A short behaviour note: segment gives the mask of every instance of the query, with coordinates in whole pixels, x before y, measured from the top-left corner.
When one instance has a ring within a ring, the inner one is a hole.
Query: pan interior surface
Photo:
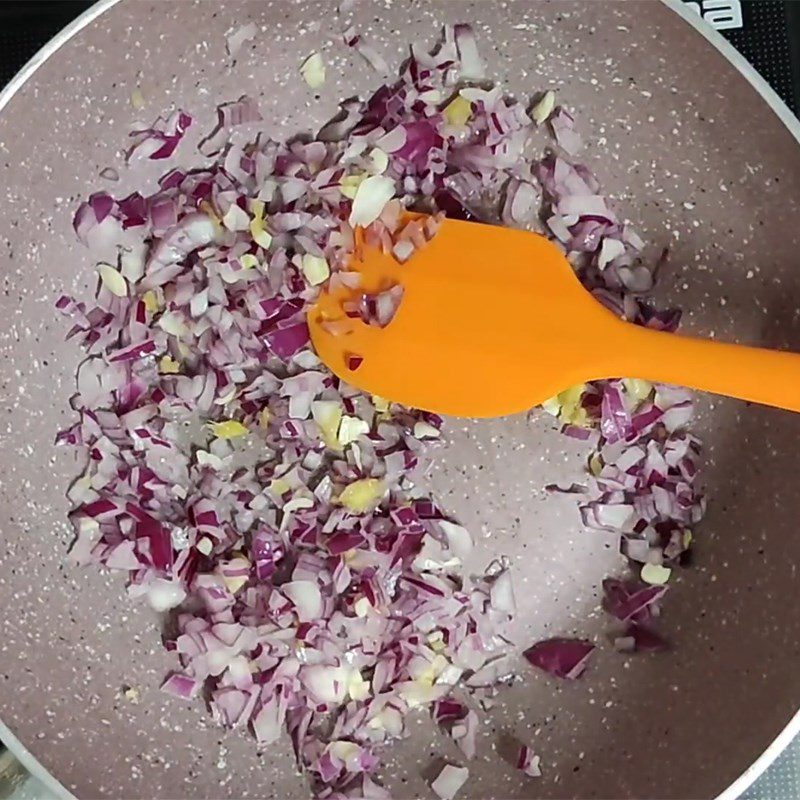
[[[180,104],[197,115],[197,130],[213,128],[215,104],[247,95],[257,99],[273,139],[317,128],[334,115],[340,98],[373,91],[382,81],[342,40],[334,2],[121,2],[101,14],[47,60],[0,113],[0,163],[5,191],[0,213],[2,427],[0,589],[0,706],[5,723],[67,789],[82,797],[307,797],[287,740],[258,755],[250,737],[217,729],[201,704],[171,700],[157,688],[175,662],[161,647],[158,618],[126,598],[122,577],[68,566],[64,558],[71,535],[64,492],[81,467],[74,453],[53,447],[55,432],[67,426],[78,356],[52,306],[62,292],[88,299],[93,288],[92,266],[72,233],[71,214],[107,166],[121,167],[120,149],[134,123]],[[679,17],[660,4],[570,2],[362,1],[353,5],[353,23],[395,68],[413,40],[431,44],[443,23],[472,22],[490,76],[520,98],[550,87],[574,110],[588,145],[583,156],[656,253],[670,247],[655,298],[684,308],[685,331],[751,344],[800,350],[797,200],[800,194],[800,154],[791,135],[742,76]],[[800,616],[791,600],[797,588],[800,416],[703,396],[696,430],[705,442],[703,473],[710,509],[697,531],[694,564],[678,574],[663,613],[672,651],[656,656],[625,656],[604,645],[581,681],[560,683],[525,668],[482,722],[476,759],[461,798],[711,798],[724,789],[761,753],[800,705]],[[545,485],[579,480],[587,446],[563,437],[544,414],[490,421],[451,420],[431,486],[446,509],[470,528],[476,541],[475,570],[501,554],[511,558],[519,611],[512,638],[521,645],[553,635],[603,636],[608,621],[599,607],[601,578],[621,568],[616,539],[582,529],[574,497],[548,495]],[[383,773],[394,798],[429,796],[431,768],[441,756],[457,761],[457,750],[421,716],[410,723],[412,736],[391,748]],[[529,742],[542,758],[543,777],[529,780],[502,757],[512,739]],[[315,94],[297,75],[300,61],[319,48],[327,54],[329,81]],[[225,52],[225,34],[253,19],[262,32],[231,61]],[[165,171],[159,163],[123,174],[115,192],[129,191]],[[172,166],[196,166],[196,154],[180,147]],[[131,108],[131,94],[138,86],[147,102],[142,112]]]

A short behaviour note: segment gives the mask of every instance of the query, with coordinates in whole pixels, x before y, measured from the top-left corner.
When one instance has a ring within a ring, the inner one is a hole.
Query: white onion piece
[[[517,768],[521,770],[525,774],[530,777],[541,777],[540,757],[533,752],[532,749],[525,745],[521,744],[517,762]]]
[[[283,720],[284,714],[281,713],[281,709],[275,697],[270,701],[263,705],[253,719],[252,727],[258,743],[261,747],[272,744],[280,738],[282,732]]]
[[[216,229],[214,221],[206,215],[198,212],[186,216],[174,227],[168,231],[155,247],[149,259],[148,266],[148,272],[157,267],[162,267],[178,262],[191,252],[209,244],[216,239]]]
[[[392,252],[398,262],[405,263],[415,251],[414,244],[409,240],[405,240],[396,243],[393,247]]]
[[[461,560],[453,555],[445,553],[444,546],[437,540],[432,537],[426,537],[423,541],[422,548],[415,558],[413,565],[418,572],[435,572],[446,570],[458,569],[461,564]]]
[[[362,795],[365,800],[392,800],[389,792],[381,786],[374,782],[366,773],[363,777],[362,790]]]
[[[120,271],[125,278],[131,283],[135,283],[144,275],[147,251],[147,245],[143,242],[134,242],[126,245],[120,252]]]
[[[369,157],[372,163],[372,171],[376,174],[381,174],[386,171],[390,163],[389,157],[386,152],[377,147],[376,147],[369,151]]]
[[[458,24],[454,26],[455,42],[461,62],[460,66],[461,76],[463,80],[482,80],[485,76],[485,68],[478,52],[474,34],[470,25],[464,24]]]
[[[97,268],[102,285],[117,297],[126,297],[128,294],[128,287],[125,279],[117,269],[108,264],[100,263]]]
[[[302,270],[308,282],[312,286],[316,286],[325,282],[330,275],[330,269],[325,258],[306,253],[302,258]]]
[[[546,224],[559,241],[563,243],[570,241],[571,235],[569,228],[562,217],[558,215],[553,215],[548,218]]]
[[[201,317],[206,311],[209,305],[209,290],[207,287],[202,290],[193,296],[190,302],[190,313],[192,317],[197,318]]]
[[[512,616],[516,613],[516,604],[510,570],[505,570],[499,574],[493,583],[490,590],[490,601],[493,608]]]
[[[405,130],[402,126],[398,125],[379,138],[376,142],[376,146],[380,149],[390,154],[395,152],[404,146],[407,139],[407,135]]]
[[[476,754],[476,740],[479,721],[478,716],[475,711],[469,710],[465,718],[453,724],[451,731],[451,736],[459,748],[467,759],[474,759]]]
[[[347,668],[321,665],[312,665],[314,666],[303,667],[300,672],[300,678],[305,687],[317,701],[323,703],[338,704],[344,702],[347,696],[347,687],[349,672]]]
[[[462,561],[469,557],[472,550],[473,544],[471,536],[465,528],[455,523],[443,520],[439,520],[438,525],[447,538],[448,547],[451,553]]]
[[[338,441],[343,447],[356,441],[362,436],[368,433],[370,428],[367,422],[359,418],[348,416],[343,416],[340,423],[338,433]]]
[[[374,175],[363,180],[358,186],[348,221],[352,227],[360,226],[365,227],[369,225],[379,217],[387,202],[395,196],[395,185],[393,179],[380,175]]]
[[[415,422],[414,429],[414,436],[419,439],[435,439],[440,438],[441,434],[439,429],[423,420]]]
[[[221,219],[223,224],[229,231],[244,231],[248,229],[250,224],[250,218],[247,213],[236,203],[232,203]]]
[[[159,578],[155,578],[147,588],[147,599],[151,607],[158,612],[165,612],[176,607],[185,599],[186,595],[184,587],[179,583],[172,581]]]
[[[445,765],[437,777],[431,785],[431,788],[438,797],[442,800],[452,800],[467,780],[469,776],[469,771],[467,768],[457,767],[450,765]]]
[[[603,239],[598,257],[598,267],[602,270],[616,258],[625,253],[625,247],[624,243],[616,239],[607,237]]]
[[[539,198],[537,193],[532,184],[524,181],[518,181],[510,205],[509,213],[513,221],[518,224],[529,224],[534,218],[538,210],[539,202]]]
[[[624,529],[629,521],[634,517],[633,509],[630,505],[624,504],[606,504],[598,509],[598,523],[613,529]]]
[[[282,592],[290,599],[295,606],[296,613],[300,622],[309,622],[321,616],[323,605],[320,590],[317,584],[311,581],[300,580],[285,583],[281,587]]]

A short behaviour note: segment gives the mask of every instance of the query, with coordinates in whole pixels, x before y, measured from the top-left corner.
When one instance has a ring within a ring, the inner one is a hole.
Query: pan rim
[[[0,113],[45,61],[80,31],[120,0],[99,0],[43,45],[23,66],[0,92]],[[60,800],[78,800],[48,769],[44,766],[16,736],[0,718],[0,741],[28,772],[33,777],[39,781]]]
[[[669,8],[690,25],[725,57],[753,87],[776,115],[799,144],[800,142],[800,121],[762,76],[749,63],[716,29],[704,22],[698,13],[692,10],[680,0],[660,0]],[[758,758],[737,778],[717,796],[716,800],[736,800],[756,781],[800,733],[800,709],[797,709],[785,726],[767,746]]]
[[[733,46],[716,30],[680,0],[659,0],[695,30],[729,62],[751,85],[776,115],[796,141],[800,144],[800,121],[767,82]],[[0,112],[35,73],[41,65],[79,32],[121,0],[98,0],[39,49],[0,92]],[[756,781],[800,733],[800,709],[798,709],[785,726],[767,746],[758,758],[737,778],[717,796],[714,800],[735,800]],[[75,796],[42,764],[0,718],[0,740],[29,773],[43,784],[60,800],[78,800]]]

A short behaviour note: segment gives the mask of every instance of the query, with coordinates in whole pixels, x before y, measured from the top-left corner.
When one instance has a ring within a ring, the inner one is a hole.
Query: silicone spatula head
[[[544,237],[533,233],[468,222],[445,219],[432,239],[403,264],[376,248],[359,247],[348,268],[361,275],[358,290],[343,289],[324,294],[307,315],[312,339],[320,358],[343,380],[373,394],[417,408],[458,416],[493,417],[525,410],[576,383],[606,375],[604,364],[598,364],[598,337],[614,338],[619,322],[581,286],[561,251]],[[397,284],[403,288],[403,298],[393,320],[383,329],[347,316],[342,305],[354,294],[374,294]]]
[[[681,385],[800,412],[800,354],[731,344],[661,332],[625,322],[608,311],[583,288],[561,251],[547,239],[534,233],[469,222],[444,220],[433,238],[404,264],[374,248],[358,247],[349,267],[359,274],[358,286],[323,293],[308,315],[311,337],[320,357],[339,377],[363,390],[409,406],[455,416],[494,417],[526,410],[577,384],[605,378],[628,377]],[[355,295],[378,293],[397,285],[403,288],[402,301],[393,319],[383,329],[349,317],[345,310]]]

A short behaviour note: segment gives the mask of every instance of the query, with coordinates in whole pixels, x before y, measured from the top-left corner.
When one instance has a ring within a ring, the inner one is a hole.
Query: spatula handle
[[[794,411],[800,412],[800,353],[773,350],[732,344],[652,330],[623,323],[629,345],[617,349],[625,363],[619,373],[628,377],[637,377],[657,382],[682,386]]]

